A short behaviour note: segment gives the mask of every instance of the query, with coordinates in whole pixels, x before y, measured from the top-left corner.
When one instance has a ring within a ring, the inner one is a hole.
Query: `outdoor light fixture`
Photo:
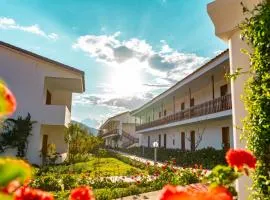
[[[153,141],[154,153],[154,161],[156,164],[157,160],[157,149],[159,145],[157,141],[155,141],[154,143]]]

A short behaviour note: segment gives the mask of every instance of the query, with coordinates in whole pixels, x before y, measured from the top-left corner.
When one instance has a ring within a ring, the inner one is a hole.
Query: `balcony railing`
[[[184,110],[171,115],[169,115],[160,119],[152,121],[151,122],[136,126],[136,131],[139,131],[144,129],[151,128],[156,126],[168,124],[173,122],[180,121],[197,117],[201,116],[215,113],[227,110],[229,110],[232,108],[231,101],[231,94],[226,95],[203,103]]]
[[[111,130],[105,133],[101,133],[101,137],[104,137],[112,135],[119,135],[119,129],[114,129],[112,130]]]

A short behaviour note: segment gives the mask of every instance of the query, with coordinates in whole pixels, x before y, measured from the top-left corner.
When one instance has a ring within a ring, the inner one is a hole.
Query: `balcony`
[[[105,133],[102,133],[101,136],[103,138],[110,136],[120,135],[118,134],[120,133],[119,129],[114,129],[112,130],[111,130]]]
[[[203,103],[184,110],[157,120],[155,120],[151,122],[136,126],[136,131],[139,131],[144,129],[151,128],[157,126],[164,125],[175,122],[193,118],[202,116],[210,114],[217,113],[222,111],[231,110],[232,106],[231,101],[231,94],[229,94]]]
[[[70,122],[70,117],[71,115],[69,109],[64,105],[44,105],[41,122],[42,124],[51,125],[62,125],[67,127]]]

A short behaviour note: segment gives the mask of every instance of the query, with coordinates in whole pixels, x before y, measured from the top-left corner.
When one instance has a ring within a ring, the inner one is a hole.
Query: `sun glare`
[[[142,68],[139,66],[143,64],[136,60],[129,60],[129,61],[114,67],[114,70],[111,76],[111,82],[110,80],[112,90],[116,95],[123,96],[131,96],[136,95],[136,94],[141,92],[142,88],[142,82],[141,78],[142,78],[140,73]]]

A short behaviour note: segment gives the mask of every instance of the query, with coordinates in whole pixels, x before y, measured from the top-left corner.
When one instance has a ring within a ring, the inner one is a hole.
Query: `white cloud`
[[[18,30],[30,33],[44,37],[48,38],[49,39],[56,40],[58,39],[58,35],[55,33],[48,33],[48,34],[40,28],[38,24],[27,26],[23,26],[17,23],[14,19],[5,17],[0,17],[0,29],[13,30]]]
[[[78,104],[85,104],[105,107],[110,111],[110,115],[116,114],[128,110],[132,110],[138,108],[158,94],[168,88],[173,84],[186,76],[202,65],[208,58],[202,57],[192,53],[181,52],[172,48],[164,40],[160,40],[161,44],[160,49],[154,49],[147,41],[136,38],[133,38],[125,40],[120,40],[120,32],[109,35],[104,34],[100,35],[87,35],[79,37],[73,45],[73,48],[84,52],[98,61],[102,62],[110,66],[113,71],[118,72],[110,75],[115,78],[110,82],[104,82],[98,86],[98,94],[87,94],[75,95],[73,103]],[[121,89],[120,93],[115,92],[115,89]],[[133,88],[134,83],[137,87]],[[124,94],[120,94],[122,90]],[[137,86],[141,83],[140,87]]]
[[[122,63],[132,59],[137,59],[144,66],[146,61],[148,66],[144,69],[146,73],[149,73],[156,77],[173,79],[177,77],[182,77],[183,74],[190,73],[197,68],[203,64],[208,58],[202,57],[197,55],[193,53],[188,53],[180,52],[171,48],[164,40],[160,41],[162,45],[160,50],[153,50],[152,46],[144,40],[141,40],[137,38],[133,38],[126,40],[121,41],[119,37],[121,33],[117,32],[111,35],[87,35],[79,37],[73,45],[73,49],[79,49],[85,52],[90,56],[96,58],[97,62],[98,61],[104,62],[110,65],[118,65]],[[172,75],[172,72],[176,72],[181,74],[176,75]],[[173,82],[180,81],[178,80],[174,80]]]

